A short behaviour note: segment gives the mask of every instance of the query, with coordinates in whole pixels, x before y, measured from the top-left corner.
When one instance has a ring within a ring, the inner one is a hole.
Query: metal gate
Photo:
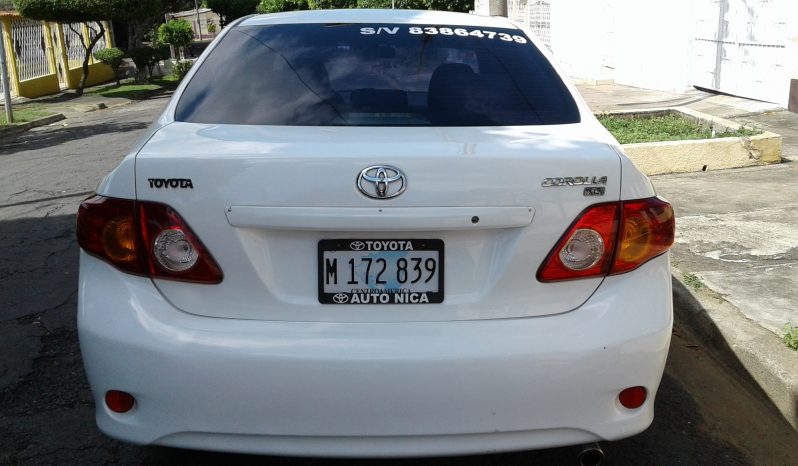
[[[789,92],[789,76],[786,68],[788,32],[786,21],[790,20],[787,14],[787,3],[794,0],[696,0],[696,32],[693,44],[691,79],[693,85],[736,95],[786,105]]]

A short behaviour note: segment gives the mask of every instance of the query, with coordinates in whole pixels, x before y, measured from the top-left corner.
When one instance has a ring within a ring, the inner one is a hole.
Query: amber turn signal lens
[[[622,230],[622,236],[619,243],[617,259],[626,262],[635,262],[639,261],[646,256],[650,248],[649,244],[651,235],[651,231],[648,224],[642,219],[638,217],[632,217],[630,218],[625,218]]]
[[[132,217],[117,217],[109,221],[103,229],[102,236],[102,243],[105,253],[113,260],[121,262],[128,262],[136,260],[136,240]]]
[[[616,255],[611,274],[624,273],[635,269],[655,257],[667,251],[673,243],[675,235],[675,219],[674,212],[670,204],[657,197],[640,200],[622,202],[622,212],[620,229]]]

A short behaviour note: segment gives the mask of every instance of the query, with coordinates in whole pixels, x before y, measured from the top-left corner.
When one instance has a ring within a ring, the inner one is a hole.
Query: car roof
[[[250,16],[242,21],[238,26],[308,23],[395,23],[441,25],[453,25],[479,27],[508,28],[516,29],[515,25],[506,18],[483,16],[472,14],[424,10],[382,9],[340,9],[338,10],[320,10],[298,11]]]

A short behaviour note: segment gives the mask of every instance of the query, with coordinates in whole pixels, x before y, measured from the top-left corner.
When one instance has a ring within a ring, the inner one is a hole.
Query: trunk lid
[[[225,274],[222,284],[205,285],[155,279],[159,291],[182,311],[205,316],[266,320],[365,322],[466,320],[536,316],[567,312],[580,306],[602,282],[600,278],[546,284],[536,281],[535,272],[567,228],[587,205],[619,200],[621,176],[619,156],[603,141],[571,137],[582,132],[583,125],[491,128],[395,127],[283,127],[197,124],[177,122],[160,129],[138,153],[136,161],[137,199],[164,202],[179,212],[216,259]],[[441,239],[444,251],[442,304],[386,305],[320,304],[319,297],[320,240],[406,240]],[[406,191],[392,199],[372,199],[359,192],[356,179],[363,168],[382,164],[400,169],[406,177]],[[604,196],[584,196],[582,183],[589,183],[606,178]]]

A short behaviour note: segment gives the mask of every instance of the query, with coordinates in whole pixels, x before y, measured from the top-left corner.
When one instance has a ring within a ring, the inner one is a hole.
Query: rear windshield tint
[[[211,53],[188,84],[177,105],[175,118],[179,121],[219,124],[339,126],[483,126],[563,124],[579,122],[579,113],[572,97],[547,60],[520,30],[511,29],[395,24],[295,24],[238,27],[228,33]]]

